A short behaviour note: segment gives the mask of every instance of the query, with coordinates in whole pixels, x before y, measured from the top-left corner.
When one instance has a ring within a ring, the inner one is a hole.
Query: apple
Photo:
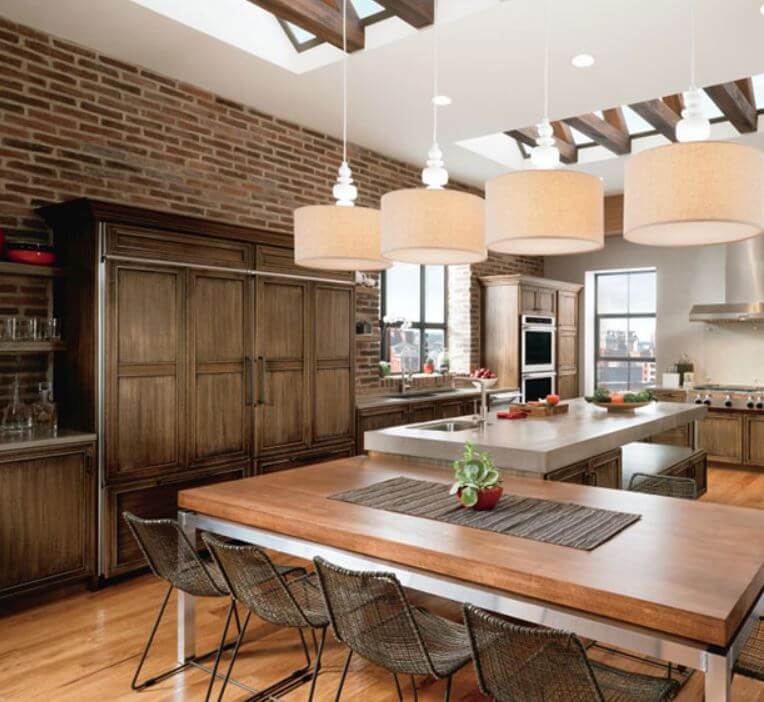
[[[549,394],[545,399],[547,405],[551,406],[555,406],[560,403],[560,398],[558,395],[554,394]]]

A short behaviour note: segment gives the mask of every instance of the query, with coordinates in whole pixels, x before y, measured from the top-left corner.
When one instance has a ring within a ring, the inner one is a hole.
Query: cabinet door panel
[[[572,330],[559,330],[557,335],[558,353],[557,363],[559,371],[574,369],[577,367],[577,346],[578,338],[576,332]]]
[[[537,288],[524,285],[520,286],[520,306],[522,314],[531,314],[538,311],[537,302]]]
[[[711,413],[699,423],[699,447],[707,451],[709,460],[724,462],[741,463],[743,456],[743,417],[739,415],[726,415]]]
[[[258,280],[257,289],[256,339],[258,368],[258,406],[256,423],[258,454],[306,448],[310,443],[312,401],[310,375],[310,343],[311,335],[310,282],[263,277]]]
[[[745,458],[745,463],[749,465],[764,466],[764,417],[754,416],[746,417],[745,432],[745,441],[746,445]]]
[[[578,324],[578,296],[575,292],[561,291],[558,294],[557,323],[559,327],[577,328]]]
[[[407,406],[395,409],[373,413],[359,413],[358,420],[357,445],[359,454],[364,452],[364,432],[371,431],[402,425],[411,422]]]
[[[110,263],[107,269],[108,299],[106,313],[106,384],[105,411],[107,426],[105,445],[107,480],[125,480],[182,469],[186,464],[185,445],[185,320],[184,301],[186,289],[184,273],[179,270],[147,266]]]
[[[191,465],[196,466],[246,457],[250,452],[252,430],[251,425],[251,339],[250,308],[251,284],[246,278],[232,274],[206,272],[191,274],[189,302],[189,347],[191,351],[190,426],[194,429],[191,445]]]
[[[334,286],[317,282],[313,287],[314,376],[315,386],[312,425],[312,440],[314,444],[342,439],[352,439],[354,434],[353,418],[354,394],[354,290],[348,286]]]
[[[545,288],[539,288],[536,292],[536,308],[539,313],[552,315],[555,314],[556,306],[556,290]]]
[[[557,393],[562,400],[572,399],[578,397],[578,375],[576,370],[575,372],[558,375],[557,382]]]

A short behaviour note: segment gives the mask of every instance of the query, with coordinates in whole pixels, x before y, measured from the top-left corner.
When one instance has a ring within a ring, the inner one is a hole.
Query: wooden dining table
[[[201,529],[305,559],[319,556],[349,569],[392,571],[404,586],[458,602],[466,602],[531,623],[575,632],[581,636],[704,672],[706,701],[728,702],[734,661],[758,617],[764,613],[764,511],[593,487],[520,478],[504,479],[504,493],[638,514],[640,519],[594,550],[585,551],[330,499],[333,495],[400,476],[449,483],[450,470],[389,455],[338,460],[309,467],[182,491],[179,495],[179,523],[192,540]],[[181,593],[178,606],[178,658],[184,662],[195,655],[195,598]]]

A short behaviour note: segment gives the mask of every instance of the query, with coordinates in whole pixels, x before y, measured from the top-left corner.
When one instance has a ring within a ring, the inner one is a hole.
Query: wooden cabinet
[[[520,284],[520,314],[535,314],[554,315],[556,310],[556,290],[552,288],[539,287],[525,284]]]
[[[328,449],[314,450],[282,456],[270,459],[265,459],[259,462],[257,469],[258,474],[264,474],[297,468],[353,456],[355,452],[355,443],[350,443]]]
[[[707,452],[709,460],[730,463],[743,463],[743,440],[744,418],[742,414],[716,412],[709,412],[708,416],[698,423],[699,441],[699,447]]]
[[[96,572],[95,538],[97,482],[94,460],[95,448],[93,442],[24,450],[0,455],[0,599],[20,594],[44,589],[67,582],[92,578]]]
[[[557,323],[559,328],[567,328],[578,329],[578,293],[570,291],[561,290],[558,292],[557,311]]]
[[[191,435],[189,445],[189,468],[248,458],[251,454],[253,389],[251,283],[245,276],[215,272],[194,272],[189,274],[188,313],[188,354],[190,383],[188,425]]]
[[[562,400],[566,400],[573,399],[579,396],[578,388],[579,388],[578,370],[567,371],[558,373],[557,384],[557,393]]]
[[[557,333],[557,362],[558,372],[576,370],[578,366],[577,362],[578,354],[578,337],[576,329],[559,329]]]
[[[745,416],[744,427],[744,463],[748,465],[764,467],[764,416],[760,415],[750,415]]]
[[[686,447],[694,447],[694,424],[687,424],[650,437],[646,441],[657,444],[662,444]]]
[[[631,443],[622,447],[622,464],[623,488],[628,489],[632,476],[636,473],[642,473],[650,475],[665,475],[689,478],[696,482],[699,497],[707,491],[707,455],[705,451],[687,447],[673,446],[640,441]]]
[[[367,431],[373,431],[403,425],[409,423],[409,410],[408,405],[402,404],[391,407],[378,407],[365,409],[357,411],[356,425],[356,443],[357,453],[361,454],[365,451],[364,444],[364,433]]]
[[[545,479],[614,489],[620,489],[622,480],[621,449],[615,449],[587,460],[553,471],[545,475]]]
[[[310,321],[311,317],[310,285],[308,281],[263,277],[258,280],[256,299],[257,313],[256,332],[258,384],[257,415],[256,423],[258,455],[303,449],[309,446],[311,435]]]
[[[107,269],[108,300],[106,310],[107,367],[105,371],[106,481],[123,481],[183,470],[187,461],[186,380],[185,301],[187,289],[185,273],[180,269],[136,264],[110,263]]]
[[[177,493],[182,490],[243,478],[249,473],[250,467],[249,460],[239,464],[218,468],[214,471],[198,472],[192,476],[158,479],[136,482],[126,485],[108,487],[106,491],[106,529],[104,535],[105,577],[110,578],[146,566],[146,562],[138,545],[129,530],[122,516],[123,512],[129,511],[143,518],[174,518],[177,513]]]

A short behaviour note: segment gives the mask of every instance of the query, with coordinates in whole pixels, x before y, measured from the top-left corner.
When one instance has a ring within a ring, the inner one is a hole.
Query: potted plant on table
[[[488,453],[477,451],[473,443],[466,442],[462,458],[453,462],[455,481],[449,493],[457,496],[463,506],[479,510],[491,510],[495,508],[503,493],[501,474],[494,464]]]

